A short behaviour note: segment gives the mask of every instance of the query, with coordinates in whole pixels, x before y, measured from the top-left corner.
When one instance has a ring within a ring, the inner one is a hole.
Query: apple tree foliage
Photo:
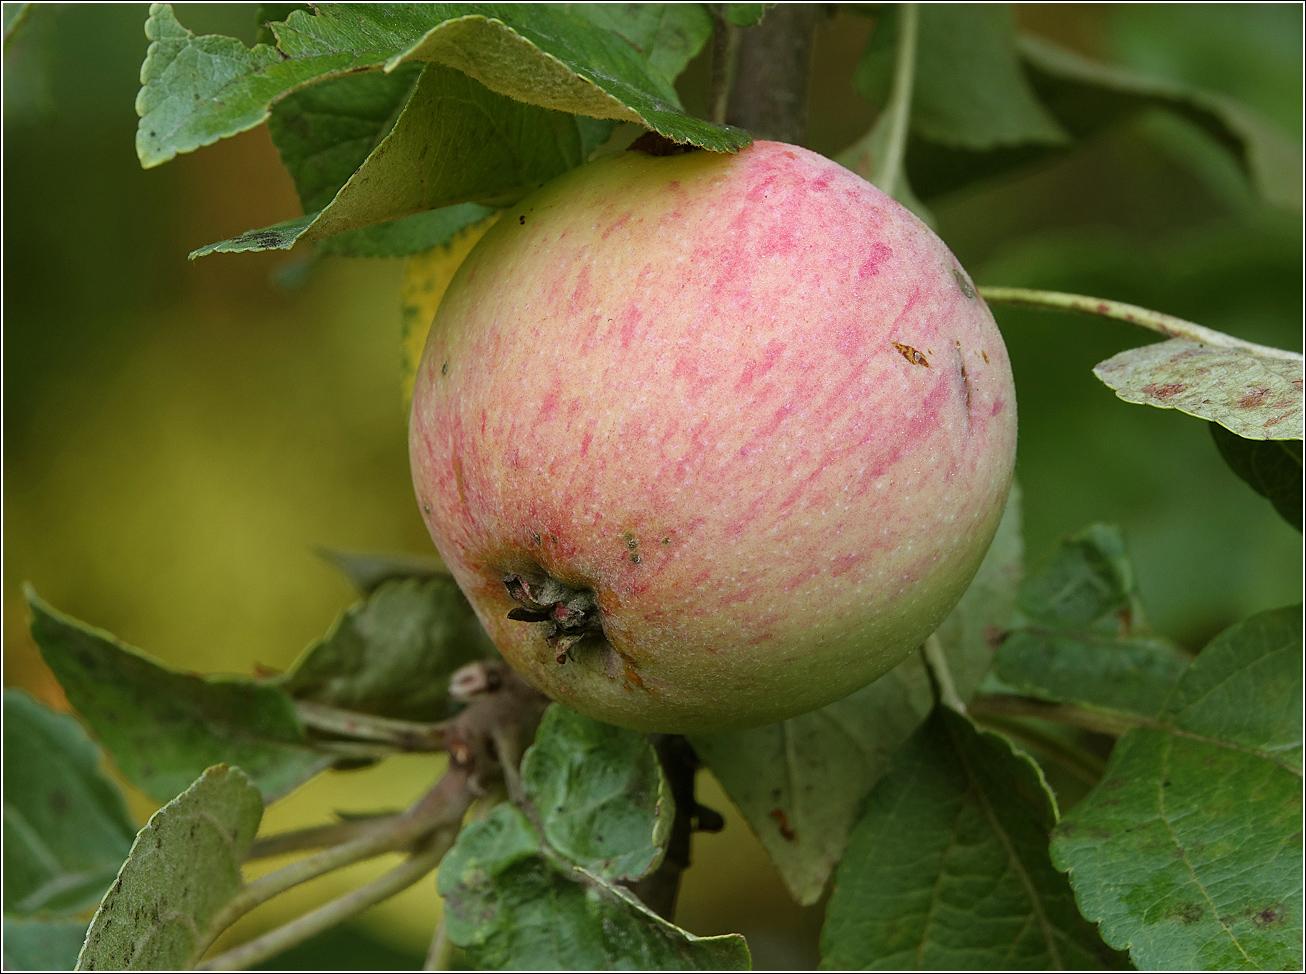
[[[1016,490],[977,580],[925,650],[849,698],[779,724],[688,741],[750,823],[798,903],[829,897],[820,948],[827,967],[1298,969],[1302,968],[1302,608],[1262,611],[1198,647],[1180,648],[1149,629],[1122,534],[1099,523],[1067,537],[1050,558],[1025,563]],[[455,584],[434,560],[332,554],[361,596],[287,673],[244,677],[183,674],[28,594],[34,637],[78,717],[54,712],[17,689],[4,695],[4,963],[7,968],[193,968],[233,917],[278,889],[244,876],[265,807],[316,774],[369,764],[422,742],[456,751],[440,730],[462,705],[450,678],[496,655]],[[687,115],[672,83],[717,32],[748,31],[772,4],[267,4],[257,45],[190,32],[166,3],[149,9],[135,148],[146,168],[265,123],[301,199],[304,216],[200,247],[193,255],[310,246],[315,254],[404,257],[407,384],[433,310],[456,265],[499,210],[539,185],[646,130],[707,152],[735,152],[751,142],[747,131]],[[646,906],[640,895],[675,841],[676,798],[651,740],[552,706],[516,755],[500,740],[503,781],[469,822],[416,847],[403,883],[437,870],[445,911],[431,957],[442,964],[457,950],[472,968],[748,968],[742,936],[698,938]],[[1075,147],[1124,116],[1157,107],[1185,117],[1234,154],[1253,190],[1276,207],[1301,208],[1300,150],[1252,110],[1229,98],[1089,60],[1017,31],[1006,5],[884,5],[854,80],[858,92],[883,109],[875,126],[838,158],[928,218],[931,197]],[[984,288],[989,302],[1065,308],[1140,323],[1166,338],[1105,360],[1094,372],[1125,401],[1184,411],[1207,423],[1229,468],[1301,530],[1303,359],[1106,299]],[[164,805],[137,833],[116,787],[100,770],[102,748],[128,780]],[[384,833],[345,823],[337,851]],[[30,4],[5,5],[5,37],[20,27]]]

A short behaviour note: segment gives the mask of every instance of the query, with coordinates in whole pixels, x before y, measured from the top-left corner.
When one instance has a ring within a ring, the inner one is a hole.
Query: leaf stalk
[[[393,896],[417,882],[437,867],[457,836],[457,824],[438,830],[423,849],[397,867],[375,880],[245,944],[219,955],[206,963],[198,965],[197,970],[241,970],[267,959],[336,925]]]
[[[893,81],[885,112],[890,117],[890,128],[886,142],[886,149],[876,162],[870,181],[887,195],[897,198],[898,182],[902,175],[914,87],[919,12],[917,3],[902,3],[900,9]]]
[[[980,286],[977,290],[987,302],[1017,307],[1066,311],[1104,317],[1133,324],[1171,338],[1185,339],[1208,345],[1242,350],[1268,357],[1298,361],[1304,360],[1302,354],[1249,342],[1164,313],[1118,301],[1068,293],[1011,287]]]

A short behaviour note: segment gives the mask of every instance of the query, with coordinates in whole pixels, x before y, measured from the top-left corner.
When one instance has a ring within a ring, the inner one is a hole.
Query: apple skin
[[[760,141],[735,155],[618,153],[570,171],[505,211],[460,267],[436,314],[418,373],[410,423],[410,456],[416,493],[435,544],[507,662],[545,694],[586,715],[637,730],[710,733],[776,721],[831,703],[881,676],[922,643],[954,607],[976,572],[1000,521],[1013,470],[1016,439],[1015,395],[1007,352],[991,314],[946,246],[910,212],[853,173],[804,148]],[[568,609],[521,597],[555,580],[596,607],[598,629],[561,654],[550,621]]]

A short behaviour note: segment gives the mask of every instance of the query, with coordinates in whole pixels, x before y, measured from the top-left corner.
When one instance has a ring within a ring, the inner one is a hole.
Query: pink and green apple
[[[990,312],[947,247],[909,211],[848,170],[803,148],[761,141],[740,153],[615,154],[562,175],[505,212],[460,267],[435,316],[417,378],[409,431],[415,490],[438,550],[508,662],[546,695],[592,717],[641,730],[707,732],[772,722],[825,705],[878,678],[921,644],[954,606],[973,577],[997,528],[1013,473],[1017,408],[1008,357]]]

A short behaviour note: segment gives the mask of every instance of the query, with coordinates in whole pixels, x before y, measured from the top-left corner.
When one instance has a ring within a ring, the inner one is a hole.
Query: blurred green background
[[[410,493],[398,372],[400,261],[326,259],[310,266],[297,254],[218,255],[188,263],[191,248],[299,214],[293,189],[263,128],[142,172],[132,150],[145,4],[40,5],[4,57],[4,679],[59,705],[61,697],[28,637],[20,584],[29,580],[49,602],[179,666],[207,672],[286,666],[352,599],[347,585],[313,554],[316,546],[425,552],[431,548]],[[1259,342],[1301,348],[1301,218],[1255,202],[1230,156],[1186,123],[1159,112],[1138,117],[1053,162],[932,203],[942,235],[979,282],[1076,291],[1144,304]],[[1204,424],[1178,413],[1125,405],[1091,375],[1091,366],[1150,334],[1093,319],[998,309],[1020,393],[1019,477],[1025,487],[1027,556],[1037,563],[1060,537],[1096,520],[1120,523],[1133,552],[1153,627],[1193,649],[1239,617],[1301,597],[1301,537],[1221,464]],[[1242,98],[1301,140],[1301,5],[1030,5],[1016,6],[1022,26],[1083,53]],[[821,910],[794,907],[746,826],[733,813],[723,834],[699,837],[677,919],[694,933],[745,932],[760,968],[813,965]],[[865,132],[875,113],[853,93],[851,74],[875,21],[843,10],[817,34],[808,145],[832,155]],[[388,967],[416,961],[439,909],[431,882],[366,916],[359,926],[295,956],[305,966]],[[414,758],[314,782],[268,814],[269,828],[325,820],[334,808],[369,809],[407,802],[438,772],[438,760]],[[178,18],[193,30],[255,38],[255,5],[177,4]],[[317,884],[252,916],[244,933],[381,868],[380,864]],[[705,51],[679,84],[688,109],[704,113],[710,59]],[[707,804],[725,807],[719,790],[706,780]],[[138,794],[132,809],[143,818],[153,806]]]

